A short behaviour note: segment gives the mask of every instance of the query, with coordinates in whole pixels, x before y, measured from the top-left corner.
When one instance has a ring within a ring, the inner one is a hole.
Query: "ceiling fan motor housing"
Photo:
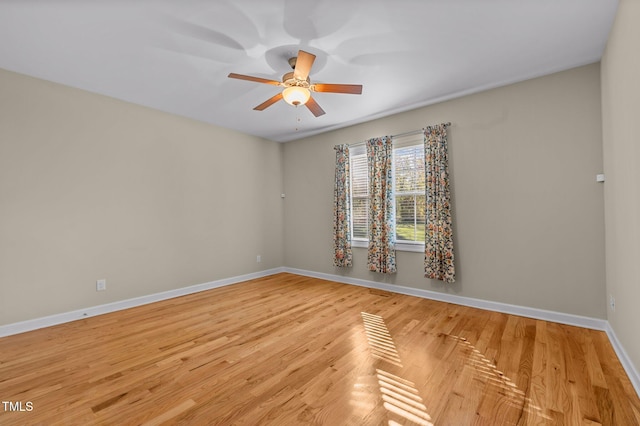
[[[308,76],[306,80],[301,80],[294,77],[294,72],[290,72],[283,75],[282,80],[283,85],[287,87],[299,87],[310,88],[310,79]]]

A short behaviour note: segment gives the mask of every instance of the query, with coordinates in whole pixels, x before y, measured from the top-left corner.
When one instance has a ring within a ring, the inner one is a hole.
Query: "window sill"
[[[396,242],[396,251],[402,251],[411,252],[424,253],[425,248],[424,247],[424,243],[412,244],[410,243]],[[368,248],[368,241],[364,240],[352,240],[352,248]]]
[[[423,253],[425,252],[425,248],[424,243],[413,244],[409,243],[396,242],[396,251],[401,251]]]

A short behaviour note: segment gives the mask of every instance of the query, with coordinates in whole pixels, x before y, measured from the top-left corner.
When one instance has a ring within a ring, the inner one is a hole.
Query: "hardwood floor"
[[[640,401],[604,333],[595,331],[288,274],[277,275],[101,316],[0,339],[0,401],[0,424],[121,425],[197,424],[244,425],[508,425],[514,424],[593,425],[640,425]]]

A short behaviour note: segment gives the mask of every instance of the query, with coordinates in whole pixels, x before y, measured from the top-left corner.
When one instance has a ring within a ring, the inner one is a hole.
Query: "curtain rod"
[[[390,138],[394,138],[412,135],[414,134],[418,134],[424,131],[424,127],[423,129],[420,129],[411,131],[389,136]],[[351,144],[348,145],[351,147],[356,147],[364,145],[367,141],[362,141]],[[451,126],[451,122],[446,122],[448,123],[442,123],[447,127]],[[431,126],[427,126],[425,127],[429,127]]]
[[[420,133],[423,132],[424,129],[417,129],[419,130],[415,130],[389,136],[392,138],[396,137],[400,137],[407,136]],[[451,126],[451,122],[448,122],[443,124],[447,127]],[[431,126],[426,126],[429,127]]]

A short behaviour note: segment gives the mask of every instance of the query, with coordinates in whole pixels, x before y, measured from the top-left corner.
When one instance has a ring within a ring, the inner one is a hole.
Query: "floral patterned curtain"
[[[368,268],[372,271],[383,273],[396,273],[395,242],[394,209],[392,172],[392,143],[390,137],[370,139],[366,144],[368,167],[369,191],[369,222]]]
[[[425,231],[425,277],[451,283],[455,281],[455,274],[452,229],[452,221],[450,203],[451,198],[449,183],[447,143],[447,124],[427,127],[424,131],[425,165],[426,175],[426,203],[427,215]]]
[[[335,146],[336,154],[335,184],[334,189],[334,265],[338,267],[345,267],[352,266],[351,234],[350,225],[351,220],[350,197],[349,146],[344,144]]]

